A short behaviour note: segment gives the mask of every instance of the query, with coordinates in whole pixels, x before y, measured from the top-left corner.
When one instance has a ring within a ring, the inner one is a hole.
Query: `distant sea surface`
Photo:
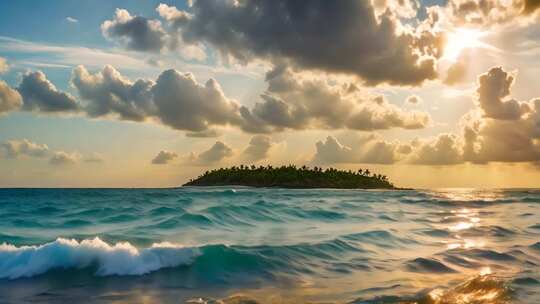
[[[184,188],[174,189],[0,189],[0,303],[320,303],[418,303],[422,304],[501,303],[540,303],[540,190],[473,190],[467,189],[400,191],[255,189],[238,187]]]

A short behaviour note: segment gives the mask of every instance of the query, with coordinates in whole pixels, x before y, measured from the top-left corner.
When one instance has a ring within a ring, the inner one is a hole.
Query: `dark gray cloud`
[[[441,55],[442,35],[433,32],[424,27],[422,31],[412,32],[402,28],[401,34],[397,34],[398,20],[390,10],[378,17],[370,1],[293,1],[287,0],[265,1],[261,0],[247,1],[195,1],[188,14],[162,5],[158,11],[168,22],[179,29],[185,43],[205,43],[214,46],[225,56],[231,56],[242,62],[248,62],[256,58],[268,59],[274,62],[289,61],[298,67],[357,75],[370,84],[388,83],[399,85],[417,85],[428,79],[436,79],[436,60]]]
[[[35,157],[40,158],[45,157],[49,154],[49,150],[48,146],[44,144],[40,144],[32,142],[26,139],[20,140],[11,140],[1,143],[0,147],[3,151],[5,156],[9,158],[17,158],[21,156]]]
[[[19,92],[13,89],[3,81],[0,80],[0,115],[5,113],[19,109],[22,105],[22,98],[19,93]]]
[[[268,157],[269,152],[273,145],[271,141],[270,137],[262,135],[258,135],[253,137],[252,137],[247,148],[243,151],[243,155],[246,160],[251,161],[257,161],[265,159]]]
[[[151,160],[152,164],[166,164],[172,161],[179,156],[174,152],[166,151],[167,150],[162,150]]]
[[[200,154],[196,155],[192,153],[190,157],[189,162],[199,165],[210,165],[221,161],[233,155],[233,150],[229,146],[224,143],[220,141],[216,141],[214,145],[207,150],[200,153]]]
[[[121,40],[128,48],[139,51],[152,51],[159,52],[165,47],[167,39],[166,34],[158,20],[150,20],[140,16],[132,16],[126,9],[117,9],[113,20],[107,20],[101,25],[101,29],[104,36],[112,40]]]
[[[24,74],[21,82],[17,90],[23,98],[23,109],[29,111],[52,112],[74,112],[79,110],[79,105],[74,97],[67,93],[59,91],[56,88],[46,77],[45,73],[39,71]]]
[[[140,79],[133,83],[129,80],[121,75],[116,69],[108,65],[101,71],[94,74],[89,73],[84,66],[79,66],[74,69],[72,75],[71,83],[77,90],[80,97],[84,100],[88,101],[85,111],[92,117],[98,117],[113,114],[117,115],[121,120],[143,121],[149,116],[154,114],[156,110],[153,103],[151,89],[155,83],[151,81]]]

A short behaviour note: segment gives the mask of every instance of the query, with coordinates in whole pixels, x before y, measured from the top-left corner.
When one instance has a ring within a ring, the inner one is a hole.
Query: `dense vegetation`
[[[308,188],[331,188],[352,189],[356,188],[363,189],[383,188],[390,189],[395,187],[388,180],[386,176],[377,174],[372,174],[369,170],[347,171],[339,170],[332,168],[323,169],[318,167],[310,168],[305,166],[298,168],[292,165],[278,167],[266,166],[247,166],[241,165],[228,168],[215,169],[206,172],[194,180],[191,180],[183,186],[217,186],[236,185],[258,187]]]

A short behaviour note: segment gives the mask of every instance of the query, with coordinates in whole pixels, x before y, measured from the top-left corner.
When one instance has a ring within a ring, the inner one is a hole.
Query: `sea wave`
[[[119,242],[111,245],[98,237],[81,240],[61,238],[41,245],[27,246],[17,246],[5,243],[0,245],[0,279],[15,279],[40,275],[53,270],[64,269],[79,269],[94,268],[96,276],[125,275],[141,275],[167,268],[187,266],[195,273],[205,273],[199,278],[203,280],[212,279],[226,281],[236,274],[252,273],[272,279],[274,272],[304,274],[313,272],[310,266],[325,264],[328,269],[337,269],[332,261],[338,261],[342,255],[365,251],[360,244],[340,238],[313,243],[303,243],[291,245],[272,246],[268,245],[252,246],[213,244],[196,247],[187,247],[166,242],[156,243],[146,248],[138,248],[128,242]],[[355,263],[341,263],[340,267],[356,268]]]
[[[393,303],[454,304],[466,298],[478,300],[463,303],[540,303],[540,251],[539,192],[500,190],[384,191],[259,189],[217,187],[213,188],[145,189],[78,189],[0,190],[0,303],[38,302],[65,303],[143,302],[147,297],[161,303],[183,303],[190,298],[193,303],[354,303]],[[476,277],[488,269],[490,275]],[[246,298],[231,296],[238,293],[245,294]]]
[[[0,278],[14,279],[24,277],[30,277],[44,273],[53,269],[83,268],[96,267],[96,275],[104,276],[111,275],[141,275],[164,268],[190,264],[200,253],[198,248],[185,247],[167,242],[154,244],[148,248],[138,249],[127,242],[117,243],[113,245],[106,243],[97,237],[80,241],[72,239],[58,238],[56,241],[37,246],[16,246],[4,243],[0,245]]]

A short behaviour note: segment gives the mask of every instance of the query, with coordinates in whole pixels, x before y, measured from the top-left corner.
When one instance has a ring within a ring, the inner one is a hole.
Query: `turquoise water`
[[[302,190],[233,188],[186,188],[173,189],[0,189],[0,303],[316,303],[540,303],[540,190],[470,190],[466,189],[423,191]]]

